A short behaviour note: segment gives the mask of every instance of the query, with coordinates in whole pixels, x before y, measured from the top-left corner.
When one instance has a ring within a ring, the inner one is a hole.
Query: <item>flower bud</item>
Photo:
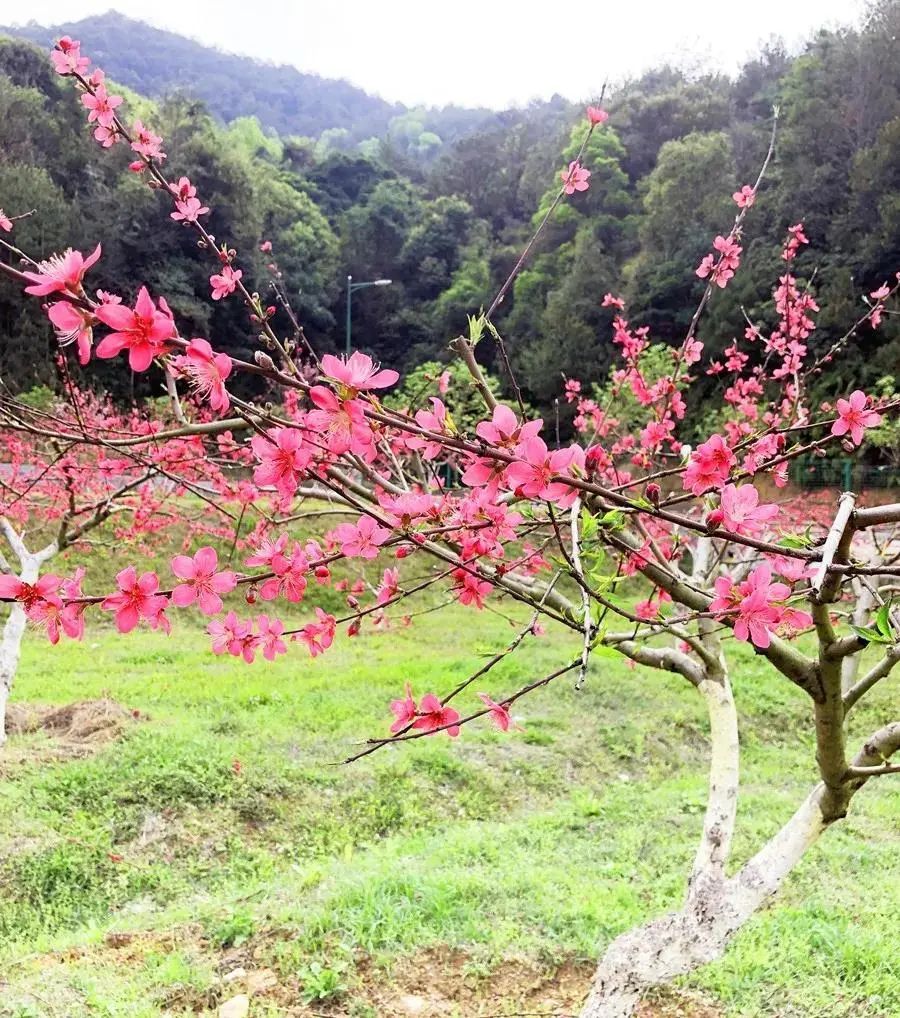
[[[659,506],[661,491],[660,487],[656,482],[651,482],[646,485],[645,492],[646,498],[655,506]]]
[[[724,521],[724,513],[721,508],[717,508],[709,513],[706,518],[705,523],[707,530],[712,531],[718,528]]]

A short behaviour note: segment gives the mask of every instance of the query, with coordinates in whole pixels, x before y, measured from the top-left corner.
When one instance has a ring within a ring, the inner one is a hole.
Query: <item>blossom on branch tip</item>
[[[609,116],[608,112],[601,108],[589,105],[586,110],[586,116],[589,123],[593,126],[597,126],[604,123],[608,120]]]
[[[13,222],[4,212],[2,208],[0,208],[0,230],[7,232],[11,232],[13,228]]]

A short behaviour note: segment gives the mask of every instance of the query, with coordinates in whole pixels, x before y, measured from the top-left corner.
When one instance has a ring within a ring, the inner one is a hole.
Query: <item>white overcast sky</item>
[[[415,103],[504,106],[558,93],[579,101],[596,95],[605,77],[613,82],[667,60],[689,69],[714,68],[732,72],[770,38],[780,36],[793,49],[818,28],[860,22],[864,0],[754,0],[750,3],[703,0],[562,0],[303,0],[154,0],[152,5],[143,0],[0,0],[0,23],[20,23],[32,19],[47,26],[114,9],[228,51],[294,65],[301,70],[346,79],[389,100]],[[83,38],[84,51],[90,54],[90,40]]]

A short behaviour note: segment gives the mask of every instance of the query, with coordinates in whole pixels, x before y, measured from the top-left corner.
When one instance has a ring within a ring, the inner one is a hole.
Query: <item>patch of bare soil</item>
[[[575,1018],[587,993],[594,968],[594,963],[571,961],[544,967],[525,959],[509,958],[487,967],[462,950],[432,948],[395,962],[387,973],[366,958],[358,959],[354,972],[346,974],[347,991],[338,1001],[303,1004],[303,982],[295,975],[280,975],[270,967],[273,943],[281,939],[280,930],[260,931],[249,944],[213,953],[198,924],[156,933],[109,933],[103,947],[72,952],[68,955],[99,961],[98,949],[104,966],[139,964],[146,951],[187,950],[214,964],[220,974],[216,983],[204,990],[180,986],[159,992],[163,1015],[188,1011],[209,1016],[231,1013],[224,1007],[237,998],[249,999],[248,1016],[273,1013],[290,1018],[352,1018],[368,1012],[382,1018],[505,1018]],[[721,1018],[721,1012],[700,997],[672,990],[661,990],[652,995],[637,1011],[637,1018]],[[55,957],[56,964],[66,964],[65,951]]]
[[[144,717],[139,711],[129,709],[108,698],[51,706],[23,703],[10,703],[7,708],[7,733],[10,737],[32,736],[26,739],[10,739],[0,756],[0,773],[4,766],[17,763],[81,757],[89,755],[99,747],[121,737],[126,728]]]

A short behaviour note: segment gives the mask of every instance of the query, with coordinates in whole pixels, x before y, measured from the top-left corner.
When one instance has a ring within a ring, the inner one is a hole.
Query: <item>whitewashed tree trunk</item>
[[[706,702],[710,718],[711,746],[709,797],[703,831],[683,908],[622,934],[611,943],[598,964],[590,994],[581,1012],[581,1018],[629,1018],[647,989],[668,982],[720,957],[733,936],[779,887],[808,848],[827,826],[819,804],[825,786],[817,786],[789,821],[738,873],[728,879],[725,869],[735,825],[739,774],[739,749],[736,711],[726,674],[701,682],[698,687]]]
[[[16,602],[11,605],[10,613],[4,626],[2,641],[0,641],[0,746],[4,745],[6,738],[6,716],[7,704],[19,663],[22,641],[26,627],[27,619],[22,605]],[[28,556],[32,561],[28,563],[28,568],[23,567],[18,577],[24,582],[33,584],[38,578],[39,565],[35,556]]]
[[[27,619],[22,605],[17,602],[10,605],[10,613],[5,623],[0,648],[0,748],[6,742],[6,716],[8,700],[17,671],[20,657],[22,641],[26,627]],[[0,516],[0,531],[19,562],[18,578],[24,583],[34,585],[37,581],[44,563],[58,553],[61,545],[57,539],[33,554],[27,549],[21,535],[17,533],[7,518]],[[14,572],[5,557],[0,554],[0,567],[7,572]]]

